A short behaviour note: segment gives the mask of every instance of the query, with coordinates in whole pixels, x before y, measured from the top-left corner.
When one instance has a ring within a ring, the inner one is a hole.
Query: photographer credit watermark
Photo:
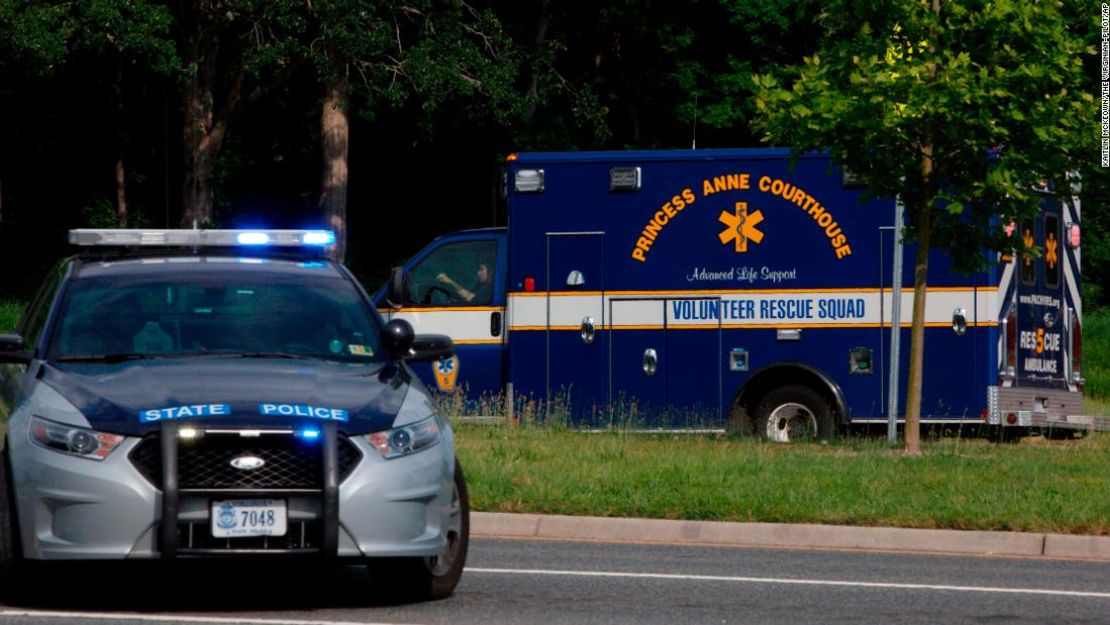
[[[1101,51],[1100,58],[1101,80],[1101,151],[1101,167],[1110,167],[1110,4],[1104,3],[1101,6]]]

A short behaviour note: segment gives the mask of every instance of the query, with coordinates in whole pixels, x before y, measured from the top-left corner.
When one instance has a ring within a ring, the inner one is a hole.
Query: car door
[[[451,337],[455,345],[455,356],[433,363],[417,363],[413,368],[429,387],[446,392],[462,391],[471,399],[496,396],[502,392],[505,342],[504,317],[505,313],[503,239],[495,236],[470,235],[438,240],[416,256],[405,267],[408,278],[408,290],[403,308],[397,310],[384,308],[384,302],[378,302],[386,319],[401,318],[411,322],[416,333],[444,334]]]

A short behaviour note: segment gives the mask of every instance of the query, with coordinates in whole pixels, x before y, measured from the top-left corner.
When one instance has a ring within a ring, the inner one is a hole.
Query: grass
[[[473,507],[483,511],[753,522],[817,523],[874,526],[993,530],[1110,535],[1110,433],[1095,433],[1082,440],[1051,441],[1035,436],[1009,446],[978,439],[947,438],[925,441],[923,458],[907,458],[877,438],[851,439],[831,445],[807,444],[783,446],[748,440],[695,435],[636,435],[618,429],[599,433],[578,432],[549,423],[537,428],[534,415],[524,412],[521,427],[458,426],[458,451],[466,469]],[[1085,414],[1110,415],[1110,309],[1087,314],[1084,331]],[[494,414],[501,412],[494,402],[477,406],[448,406],[448,414]]]
[[[1017,445],[1000,445],[981,440],[949,439],[927,442],[923,458],[909,458],[873,439],[850,440],[833,445],[774,445],[753,441],[695,435],[639,435],[618,431],[591,433],[552,428],[458,426],[458,451],[467,473],[472,505],[482,511],[628,517],[1022,531],[1110,535],[1110,434],[1096,434],[1082,440],[1058,441],[1030,438]]]
[[[15,327],[26,303],[13,300],[0,299],[0,333],[11,332]]]
[[[1083,337],[1083,375],[1086,379],[1085,392],[1087,396],[1094,398],[1103,398],[1103,408],[1106,400],[1110,400],[1110,307],[1087,313],[1084,318]]]

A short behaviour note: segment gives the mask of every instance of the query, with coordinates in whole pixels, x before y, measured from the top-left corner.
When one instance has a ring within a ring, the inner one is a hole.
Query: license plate
[[[211,513],[211,527],[213,536],[219,538],[262,536],[281,536],[287,533],[287,515],[285,499],[249,499],[247,500],[216,500],[212,502]]]

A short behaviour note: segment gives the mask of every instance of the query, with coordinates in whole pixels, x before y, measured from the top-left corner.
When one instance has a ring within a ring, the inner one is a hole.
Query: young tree
[[[1030,190],[1034,183],[1050,179],[1061,194],[1071,192],[1064,175],[1088,165],[1095,157],[1094,105],[1082,71],[1083,55],[1093,54],[1095,16],[1069,21],[1059,0],[890,0],[831,0],[821,18],[826,30],[818,51],[783,83],[771,75],[757,76],[756,127],[766,133],[766,139],[802,150],[828,149],[837,162],[865,179],[873,196],[901,196],[907,208],[907,237],[917,242],[908,388],[906,393],[905,452],[918,455],[925,311],[929,248],[945,249],[961,268],[972,269],[984,246],[995,250],[1022,245],[996,225],[1034,214],[1040,199]]]

